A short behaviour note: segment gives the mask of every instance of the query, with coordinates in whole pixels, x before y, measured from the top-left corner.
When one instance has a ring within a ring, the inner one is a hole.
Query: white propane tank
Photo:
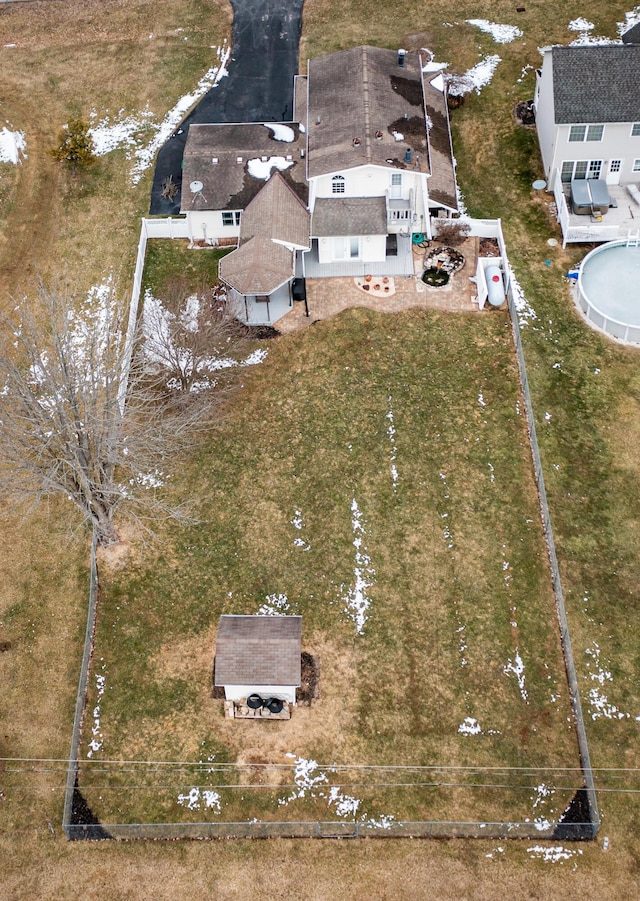
[[[496,266],[488,266],[485,271],[485,276],[487,284],[488,294],[488,300],[491,306],[496,307],[500,307],[504,302],[505,298],[503,281],[500,269]]]

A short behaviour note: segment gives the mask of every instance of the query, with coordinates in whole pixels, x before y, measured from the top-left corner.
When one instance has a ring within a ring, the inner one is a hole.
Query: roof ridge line
[[[368,48],[365,44],[362,48],[363,60],[362,72],[363,92],[363,102],[365,125],[365,133],[364,137],[365,151],[365,158],[367,162],[371,163],[371,127],[370,118],[368,64]]]

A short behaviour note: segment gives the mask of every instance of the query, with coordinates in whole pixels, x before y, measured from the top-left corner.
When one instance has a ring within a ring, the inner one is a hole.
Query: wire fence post
[[[73,802],[78,773],[78,762],[82,725],[87,692],[89,669],[94,637],[98,590],[97,555],[97,534],[94,529],[91,541],[89,595],[87,617],[83,653],[77,691],[72,734],[66,781],[62,826],[68,839],[74,838],[72,824]]]
[[[549,559],[562,648],[572,709],[575,725],[583,778],[589,803],[591,838],[595,838],[600,825],[600,819],[580,696],[578,683],[554,538],[546,492],[540,454],[518,318],[513,291],[512,278],[508,282],[507,299],[521,387],[525,408],[528,432],[545,538]],[[505,271],[509,269],[503,237],[500,228],[500,242]]]

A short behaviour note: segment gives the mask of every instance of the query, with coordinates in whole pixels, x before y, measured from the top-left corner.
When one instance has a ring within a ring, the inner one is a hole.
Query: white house
[[[221,615],[219,624],[216,643],[214,682],[215,687],[224,687],[226,700],[238,702],[245,701],[254,694],[265,700],[275,698],[296,705],[296,689],[301,683],[301,642],[302,616],[265,616]]]
[[[457,212],[456,185],[444,81],[441,73],[423,73],[421,55],[363,46],[309,60],[307,79],[296,79],[296,104],[302,88],[307,90],[307,170],[312,247],[303,260],[304,274],[315,277],[342,275],[412,275],[413,271],[411,255],[411,234],[417,231],[431,236],[431,216]]]
[[[640,181],[640,36],[637,27],[625,34],[622,44],[559,46],[544,48],[542,68],[538,70],[534,102],[537,131],[546,180],[555,197],[564,241],[606,241],[636,232],[640,223],[640,196],[637,192]],[[581,202],[583,195],[594,200],[591,204]],[[588,186],[584,182],[600,182]]]
[[[448,216],[457,211],[455,174],[444,80],[440,72],[423,72],[420,54],[369,47],[359,47],[310,60],[307,75],[294,79],[294,123],[191,125],[185,148],[181,212],[186,218],[190,239],[239,246],[221,262],[220,276],[230,286],[239,317],[251,324],[274,324],[292,305],[291,288],[292,278],[376,275],[413,275],[412,233],[419,232],[431,237],[433,216]],[[306,221],[302,215],[302,207],[309,212]]]

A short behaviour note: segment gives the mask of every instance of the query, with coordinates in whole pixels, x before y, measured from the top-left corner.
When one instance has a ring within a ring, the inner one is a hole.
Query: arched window
[[[344,177],[340,175],[337,175],[332,177],[332,194],[345,194],[345,181]]]

